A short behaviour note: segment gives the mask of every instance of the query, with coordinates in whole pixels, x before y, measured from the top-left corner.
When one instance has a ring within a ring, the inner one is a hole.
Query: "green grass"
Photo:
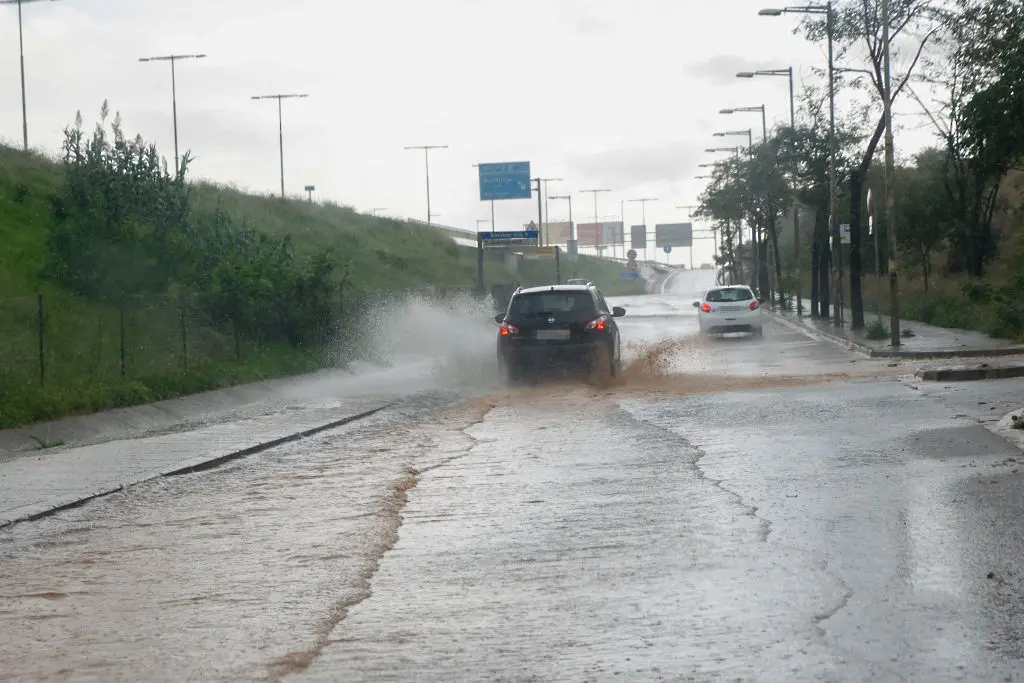
[[[117,308],[80,297],[41,278],[52,217],[50,198],[61,188],[63,170],[55,161],[0,145],[0,306],[0,428],[159,400],[234,384],[314,370],[330,360],[330,349],[293,348],[286,345],[242,344],[237,358],[233,331],[221,321],[205,320],[172,296],[130,301],[124,313],[124,375],[121,358],[121,313]],[[346,306],[355,306],[364,295],[422,289],[430,285],[440,291],[475,289],[477,272],[476,250],[459,246],[439,232],[417,225],[359,214],[349,207],[245,194],[232,188],[199,183],[194,186],[195,212],[206,215],[219,206],[254,230],[278,236],[291,235],[300,254],[332,246],[351,267],[345,290]],[[609,293],[642,293],[642,283],[618,280],[620,266],[586,256],[561,275],[591,278]],[[485,261],[485,284],[511,283],[516,279],[499,261]],[[537,282],[554,282],[554,262],[529,262],[524,275]],[[45,381],[40,383],[38,296],[43,299]],[[182,336],[183,326],[187,339],[188,370]]]
[[[607,296],[619,296],[645,293],[644,280],[624,280],[620,276],[625,270],[625,265],[591,256],[581,255],[577,262],[570,262],[566,259],[561,259],[559,268],[563,283],[570,278],[584,278],[592,282]],[[532,260],[521,263],[517,279],[524,286],[541,285],[556,282],[556,266],[554,260]]]

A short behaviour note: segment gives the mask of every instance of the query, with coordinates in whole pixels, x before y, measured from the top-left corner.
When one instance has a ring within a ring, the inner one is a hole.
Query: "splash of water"
[[[494,322],[491,302],[464,294],[436,297],[418,294],[413,294],[382,301],[365,313],[359,326],[365,360],[388,367],[404,367],[428,370],[440,386],[493,387],[498,380],[495,353],[496,326]]]

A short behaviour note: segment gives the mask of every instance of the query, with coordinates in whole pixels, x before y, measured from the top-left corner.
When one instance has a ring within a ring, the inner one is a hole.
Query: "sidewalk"
[[[290,410],[192,430],[145,438],[125,438],[104,443],[21,457],[0,463],[0,529],[16,522],[33,520],[157,477],[178,475],[209,468],[369,416],[387,407],[387,403],[374,399],[354,399],[327,407]]]
[[[853,331],[849,327],[853,312],[846,310],[845,327],[838,327],[832,322],[812,318],[807,315],[798,318],[793,312],[777,312],[771,313],[776,319],[801,332],[827,339],[859,353],[876,358],[906,358],[929,359],[986,357],[1024,355],[1024,346],[1004,340],[994,339],[980,332],[942,328],[914,321],[900,321],[901,331],[912,330],[915,336],[902,338],[900,347],[893,349],[888,338],[875,341],[866,337],[865,330]],[[864,320],[868,326],[877,319],[877,314],[867,313]],[[883,325],[888,329],[888,319],[883,318]]]

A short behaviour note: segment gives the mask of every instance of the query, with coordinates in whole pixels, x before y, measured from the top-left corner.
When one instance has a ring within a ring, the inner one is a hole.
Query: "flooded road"
[[[494,346],[444,362],[435,387],[419,382],[391,408],[361,421],[203,473],[147,483],[46,519],[0,531],[0,680],[150,681],[356,680],[1019,680],[1024,673],[1024,542],[1018,453],[977,423],[952,395],[934,396],[915,388],[910,367],[863,359],[770,323],[762,340],[697,341],[692,300],[707,273],[685,273],[669,283],[668,294],[613,300],[628,308],[621,325],[631,367],[608,389],[567,381],[509,390],[497,387],[487,369]]]

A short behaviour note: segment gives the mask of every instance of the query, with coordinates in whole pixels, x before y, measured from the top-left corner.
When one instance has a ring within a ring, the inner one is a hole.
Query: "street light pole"
[[[283,199],[285,195],[284,169],[283,152],[283,122],[282,101],[285,99],[296,99],[307,98],[308,94],[277,94],[275,95],[270,95],[252,96],[251,99],[256,100],[276,99],[278,104],[279,124],[279,137],[280,171],[281,195]]]
[[[612,191],[609,189],[591,189],[579,191],[582,193],[592,193],[593,197],[594,207],[594,221],[595,227],[598,227],[598,215],[597,194]],[[599,240],[601,235],[594,236]]]
[[[548,190],[547,188],[548,182],[558,182],[564,180],[561,178],[540,178],[539,180],[543,183],[544,205],[544,214],[542,224],[540,227],[540,235],[542,239],[542,246],[547,242],[543,238],[546,227],[549,222],[548,201]]]
[[[886,222],[888,230],[889,260],[890,320],[890,344],[894,347],[901,346],[900,315],[898,288],[898,257],[894,205],[895,201],[894,152],[894,144],[892,122],[891,60],[890,29],[890,0],[881,0],[884,53],[884,107],[885,129],[885,202]]]
[[[176,62],[180,60],[193,59],[202,59],[207,56],[204,54],[180,54],[178,55],[171,55],[139,58],[139,62],[144,62],[165,61],[169,62],[171,67],[172,87],[172,114],[175,162],[174,165],[176,176],[180,173],[180,163],[178,133],[177,111],[176,98]]]
[[[767,138],[766,105],[762,104],[762,105],[751,107],[743,107],[723,109],[718,113],[723,114],[729,114],[749,112],[760,112],[761,114],[762,122],[763,142],[766,142]]]
[[[429,152],[433,149],[446,149],[449,145],[421,145],[417,146],[407,146],[403,149],[410,150],[423,150],[425,157],[426,185],[427,209],[427,225],[431,224],[433,215],[431,212],[430,187],[429,160]]]
[[[550,199],[565,199],[568,203],[568,213],[570,226],[569,241],[572,242],[577,240],[575,229],[572,216],[572,206],[571,195],[565,194],[567,195],[558,195],[550,197]],[[570,254],[570,259],[576,255],[574,254]],[[567,245],[567,250],[569,249],[569,245]],[[577,253],[578,251],[578,243],[577,245]]]
[[[833,1],[829,0],[825,5],[811,5],[804,7],[790,7],[778,9],[763,9],[758,12],[762,16],[780,16],[785,13],[826,14],[826,30],[828,46],[828,74],[830,121],[829,168],[829,228],[835,247],[839,247],[840,238],[838,234],[838,227],[835,217],[837,206],[836,153],[835,118],[835,78],[834,51],[834,18]],[[835,319],[837,326],[842,326],[843,304],[841,269],[840,263],[839,302]],[[824,299],[825,291],[822,287],[822,294],[820,304],[827,318],[829,313],[827,303]],[[827,268],[823,269],[819,263],[819,271],[825,271],[824,282],[828,281]],[[883,8],[887,10],[887,5]]]
[[[796,311],[798,316],[803,315],[803,309],[800,291],[800,251],[799,228],[799,198],[794,191],[793,202],[794,268],[794,293],[796,301]],[[782,69],[771,69],[737,73],[737,78],[753,78],[757,76],[781,76],[788,77],[790,105],[790,127],[795,131],[795,100],[793,66]]]
[[[22,5],[28,3],[42,1],[44,0],[0,0],[0,4],[17,4],[18,20],[19,54],[20,62],[20,73],[22,108],[23,120],[23,149],[28,152],[27,113],[26,84],[25,73],[25,65],[23,41],[23,30]]]

